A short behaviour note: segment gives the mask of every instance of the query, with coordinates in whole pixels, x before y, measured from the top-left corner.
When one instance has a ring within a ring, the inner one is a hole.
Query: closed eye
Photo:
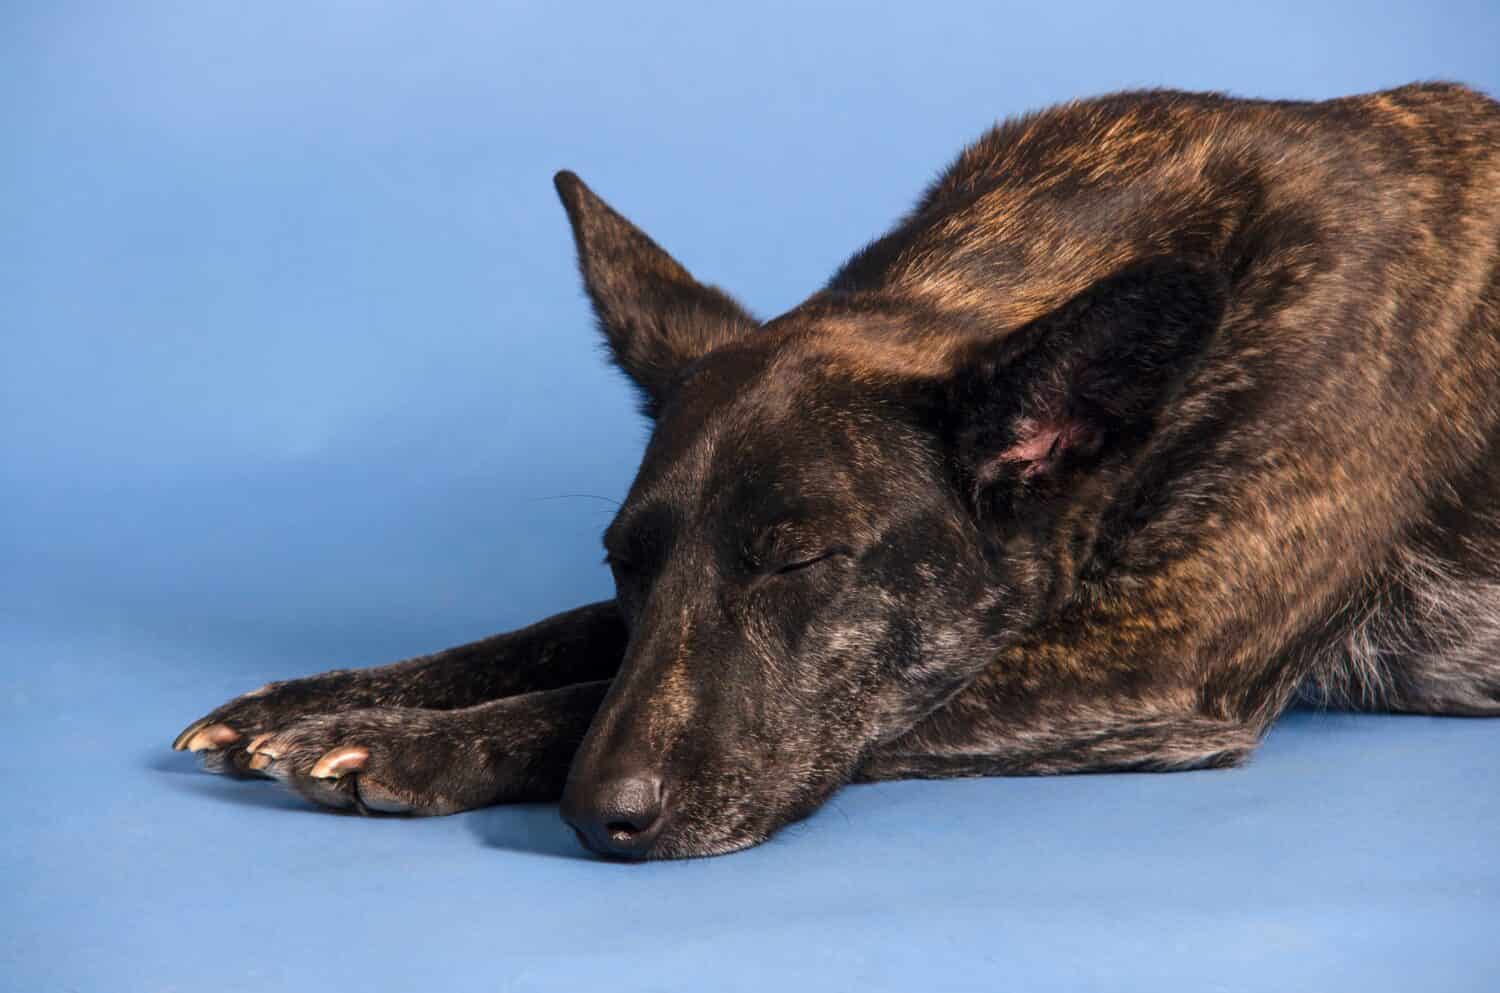
[[[775,569],[774,574],[781,575],[801,571],[826,561],[835,557],[848,554],[847,548],[832,548],[812,556],[787,563]]]

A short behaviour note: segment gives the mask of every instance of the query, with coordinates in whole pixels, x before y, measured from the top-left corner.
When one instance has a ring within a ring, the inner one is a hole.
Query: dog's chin
[[[608,861],[630,863],[634,862],[680,860],[707,858],[734,853],[759,845],[766,840],[768,836],[737,832],[713,839],[689,837],[663,837],[649,848],[628,856],[595,851],[580,834],[579,841],[591,854]]]
[[[735,834],[717,840],[665,839],[652,849],[646,857],[652,860],[669,860],[707,858],[735,853],[758,845],[767,840],[765,836]]]
[[[816,811],[837,788],[836,781],[816,791],[813,797],[789,809],[783,809],[769,815],[763,811],[743,822],[730,826],[705,826],[700,823],[691,824],[691,829],[666,833],[658,837],[650,847],[628,861],[684,860],[707,858],[735,853],[760,845],[786,826],[799,822]]]

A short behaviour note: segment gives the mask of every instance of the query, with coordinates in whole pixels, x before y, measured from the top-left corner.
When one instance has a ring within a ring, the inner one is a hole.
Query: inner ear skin
[[[1014,429],[1015,443],[1001,451],[992,461],[982,462],[976,475],[981,484],[992,483],[1008,465],[1017,468],[1022,479],[1031,479],[1057,470],[1062,454],[1071,452],[1087,455],[1096,454],[1101,439],[1097,432],[1080,421],[1056,420],[1040,420],[1024,417],[1017,420]]]
[[[1029,492],[1038,500],[1051,499],[1077,483],[1077,475],[1103,463],[1119,464],[1135,453],[1151,434],[1154,420],[1192,370],[1220,322],[1226,299],[1225,281],[1215,270],[1175,260],[1152,260],[1103,280],[1061,307],[996,342],[985,342],[959,350],[946,398],[958,458],[973,486],[976,501],[1000,501],[997,517],[1024,517]]]

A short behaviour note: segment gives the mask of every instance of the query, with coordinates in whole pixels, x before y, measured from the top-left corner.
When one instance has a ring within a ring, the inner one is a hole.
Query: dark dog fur
[[[1223,766],[1244,760],[1273,719],[1300,693],[1328,704],[1438,714],[1500,714],[1500,105],[1458,85],[1431,84],[1321,103],[1263,102],[1158,90],[1077,102],[1000,125],[963,153],[896,228],[861,251],[801,307],[763,324],[687,271],[567,172],[556,181],[577,241],[583,280],[615,360],[637,385],[655,429],[629,496],[603,537],[618,596],[504,636],[394,665],[271,684],[198,720],[178,739],[225,772],[274,774],[322,805],[435,814],[522,798],[554,798],[590,849],[632,859],[717,854],[756,844],[851,780]]]

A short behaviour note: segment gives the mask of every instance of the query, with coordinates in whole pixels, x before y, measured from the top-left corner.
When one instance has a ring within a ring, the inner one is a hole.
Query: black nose
[[[642,858],[660,832],[663,808],[663,793],[661,779],[657,775],[640,773],[608,779],[593,786],[571,782],[562,801],[561,812],[564,820],[572,826],[583,844],[598,854],[608,857],[632,859]]]

